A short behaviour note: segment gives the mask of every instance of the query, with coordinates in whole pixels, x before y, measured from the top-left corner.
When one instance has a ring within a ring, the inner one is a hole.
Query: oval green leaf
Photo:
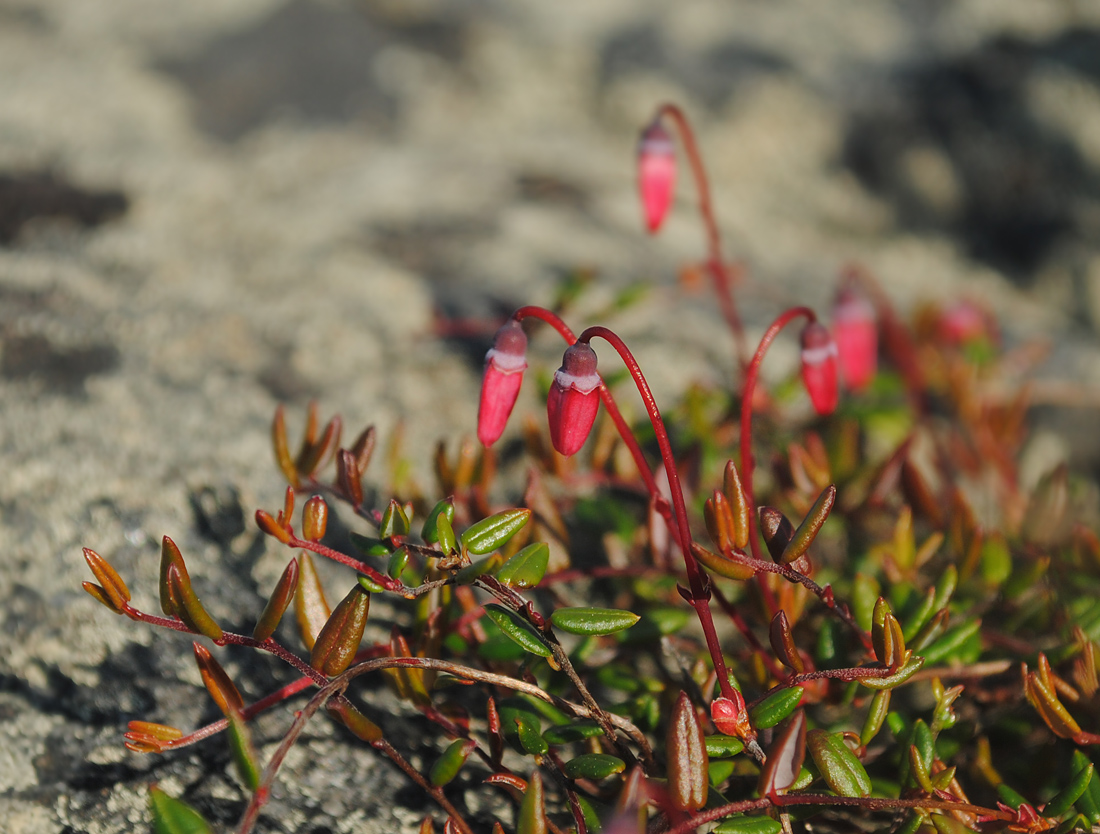
[[[183,802],[168,795],[158,788],[150,787],[150,802],[153,814],[155,834],[212,834],[208,824],[199,813]]]
[[[606,754],[593,753],[581,755],[565,763],[563,769],[566,776],[572,779],[582,778],[587,779],[600,780],[616,774],[621,773],[625,770],[625,762],[617,757]]]
[[[440,543],[438,524],[439,517],[445,517],[448,522],[453,522],[455,511],[453,496],[437,503],[429,513],[422,528],[421,536],[425,543],[431,544]]]
[[[527,523],[531,514],[530,509],[520,508],[505,511],[481,520],[465,530],[461,536],[461,543],[467,551],[476,555],[486,554],[502,546]]]
[[[728,758],[736,755],[742,752],[744,748],[744,744],[741,739],[734,736],[719,734],[704,737],[708,756],[712,758]]]
[[[1045,817],[1056,817],[1060,816],[1069,810],[1087,790],[1094,774],[1094,767],[1090,762],[1088,766],[1077,772],[1066,787],[1047,802],[1042,812]]]
[[[753,725],[757,728],[767,728],[774,727],[794,712],[801,700],[803,693],[803,687],[798,686],[784,688],[770,695],[750,710],[750,717]]]
[[[631,627],[639,621],[640,617],[632,612],[619,609],[587,608],[562,608],[554,611],[550,618],[553,625],[562,630],[574,634],[600,636],[612,634]]]
[[[723,822],[714,830],[713,834],[776,834],[782,830],[782,826],[778,821],[766,816],[737,816]]]
[[[535,628],[518,614],[499,605],[490,603],[485,606],[485,612],[504,634],[527,651],[533,654],[544,657],[552,657],[552,651]]]
[[[514,588],[529,588],[537,586],[545,574],[548,566],[549,558],[549,548],[546,543],[536,542],[524,547],[509,559],[504,564],[496,574],[496,578],[501,582]]]
[[[455,778],[466,761],[470,753],[477,743],[469,739],[458,739],[451,743],[432,767],[429,774],[429,780],[434,787],[441,787],[447,784]]]
[[[849,748],[840,734],[831,733],[818,729],[807,732],[807,747],[824,780],[834,792],[842,796],[855,797],[865,797],[870,795],[871,781],[863,765]]]
[[[595,721],[584,721],[551,727],[543,733],[544,739],[551,744],[558,745],[581,741],[589,738],[601,736],[603,731]]]

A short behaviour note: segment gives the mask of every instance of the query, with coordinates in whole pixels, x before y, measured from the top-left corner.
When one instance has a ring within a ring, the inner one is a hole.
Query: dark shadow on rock
[[[1100,85],[1100,30],[1073,30],[1044,41],[1026,41],[1013,37],[999,37],[948,61],[907,68],[891,81],[889,90],[858,109],[850,120],[842,160],[868,188],[893,204],[900,224],[916,230],[946,233],[958,238],[969,254],[1020,281],[1028,280],[1060,244],[1086,241],[1090,237],[1083,205],[1100,198],[1100,178],[1068,138],[1031,110],[1028,85],[1043,70],[1069,71],[1093,86]],[[938,194],[929,190],[930,180],[938,179],[922,160],[945,175],[946,187]]]
[[[94,343],[73,347],[58,347],[42,334],[16,335],[0,335],[0,376],[10,380],[40,380],[49,392],[72,396],[82,394],[86,380],[93,376],[109,373],[117,368],[120,362],[119,350],[111,343]]]
[[[223,548],[228,548],[234,540],[245,531],[245,516],[238,489],[231,484],[221,484],[217,486],[203,485],[189,494],[189,500],[197,529],[202,536]]]
[[[283,114],[312,123],[339,123],[361,119],[383,126],[390,124],[399,112],[400,105],[378,80],[374,59],[383,48],[395,44],[425,52],[457,66],[464,54],[465,31],[460,12],[452,9],[439,19],[399,13],[396,6],[388,14],[375,5],[364,2],[341,5],[321,3],[314,0],[291,0],[248,28],[222,36],[192,55],[164,60],[157,67],[181,82],[192,96],[195,121],[201,129],[220,140],[233,141],[257,127]]]
[[[0,245],[9,245],[16,241],[19,234],[29,222],[43,218],[74,223],[84,228],[96,227],[125,213],[129,204],[127,197],[119,190],[91,190],[80,188],[49,172],[29,172],[25,173],[0,173]]]

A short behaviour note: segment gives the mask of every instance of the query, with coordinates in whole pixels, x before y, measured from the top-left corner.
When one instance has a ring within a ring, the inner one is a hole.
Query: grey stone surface
[[[854,258],[870,265],[899,304],[968,293],[1004,316],[1010,338],[1048,337],[1054,349],[1046,375],[1071,381],[1086,401],[1100,385],[1095,328],[1100,318],[1100,7],[1090,3],[975,0],[953,2],[582,2],[218,0],[1,0],[0,14],[0,656],[0,827],[12,834],[147,831],[146,786],[155,781],[228,827],[242,808],[224,746],[215,740],[166,757],[136,757],[120,747],[126,720],[145,717],[190,728],[214,717],[184,639],[113,617],[80,591],[83,545],[109,556],[145,608],[154,610],[159,537],[169,533],[183,548],[200,594],[220,621],[248,630],[287,557],[262,543],[248,521],[255,506],[275,507],[281,493],[267,444],[273,406],[287,401],[293,429],[312,396],[355,428],[373,421],[388,438],[399,423],[421,478],[434,440],[472,432],[481,349],[433,336],[433,311],[475,319],[551,298],[564,273],[581,266],[598,269],[595,308],[638,278],[653,284],[647,302],[616,320],[665,398],[692,381],[730,378],[730,342],[708,298],[676,287],[678,265],[702,254],[690,185],[683,181],[676,211],[659,239],[643,237],[633,183],[633,139],[658,102],[674,99],[694,117],[713,180],[729,253],[752,266],[742,297],[751,333],[787,302],[827,303],[839,265]],[[423,801],[394,771],[317,720],[292,756],[260,831],[414,831]],[[1055,452],[1096,467],[1095,411],[1055,411]],[[222,652],[250,698],[289,678],[276,663]],[[398,710],[397,740],[419,758],[418,723]],[[266,752],[276,743],[287,717],[274,713],[256,726]],[[559,347],[541,338],[533,349],[553,367]]]

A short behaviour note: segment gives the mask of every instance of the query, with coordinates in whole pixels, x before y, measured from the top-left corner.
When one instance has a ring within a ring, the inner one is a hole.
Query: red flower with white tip
[[[835,410],[839,400],[837,358],[837,346],[829,332],[823,325],[815,321],[807,324],[801,333],[801,371],[802,379],[816,413],[821,416],[827,416]]]
[[[648,231],[652,234],[658,230],[671,204],[676,181],[676,163],[675,146],[672,138],[659,121],[654,121],[643,132],[638,145],[638,183]]]
[[[519,322],[512,318],[498,330],[491,349],[487,352],[480,399],[477,432],[480,442],[487,447],[496,442],[503,432],[516,401],[522,383],[523,373],[527,366],[525,358],[527,343],[527,338]]]
[[[599,395],[598,390],[601,380],[596,370],[597,360],[595,352],[587,343],[577,342],[565,351],[562,366],[556,371],[547,401],[549,429],[554,448],[563,456],[571,456],[580,450],[591,431],[599,406]]]
[[[841,377],[847,389],[857,391],[865,387],[873,378],[877,369],[877,352],[878,338],[875,311],[869,300],[857,290],[851,287],[846,287],[838,294],[833,311],[833,335],[836,343]]]

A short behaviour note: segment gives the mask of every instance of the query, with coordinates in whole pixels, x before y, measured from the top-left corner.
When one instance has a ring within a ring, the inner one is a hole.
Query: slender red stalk
[[[588,342],[595,337],[603,338],[617,351],[630,373],[641,396],[656,437],[671,491],[675,520],[674,530],[684,558],[691,594],[690,602],[695,609],[702,628],[723,695],[732,698],[732,689],[713,622],[709,604],[710,594],[707,579],[691,552],[692,539],[683,491],[667,431],[651,390],[638,364],[628,347],[616,333],[602,326],[594,326],[586,329],[578,339],[582,342]]]
[[[738,360],[743,371],[747,367],[747,344],[742,323],[733,298],[732,281],[722,251],[721,238],[713,206],[708,179],[691,125],[682,110],[676,104],[666,103],[659,108],[657,118],[668,117],[675,124],[692,171],[699,202],[699,211],[705,230],[708,254],[707,267],[713,281],[723,315],[735,339]]]
[[[766,330],[747,369],[742,395],[740,451],[740,473],[742,485],[749,508],[750,546],[755,559],[762,561],[756,514],[756,507],[753,489],[753,471],[754,461],[751,451],[751,435],[752,405],[759,372],[765,353],[782,328],[792,321],[800,317],[806,317],[810,323],[816,321],[816,314],[809,307],[802,306],[789,309],[781,314]]]
[[[649,493],[656,503],[658,509],[671,528],[672,524],[671,512],[668,503],[661,495],[653,474],[643,452],[605,382],[601,381],[599,391],[602,404],[614,423],[619,434],[629,450]],[[556,330],[568,344],[573,345],[577,340],[575,334],[554,312],[538,306],[531,305],[518,308],[513,315],[514,320],[520,321],[529,317],[538,319],[548,324]]]

